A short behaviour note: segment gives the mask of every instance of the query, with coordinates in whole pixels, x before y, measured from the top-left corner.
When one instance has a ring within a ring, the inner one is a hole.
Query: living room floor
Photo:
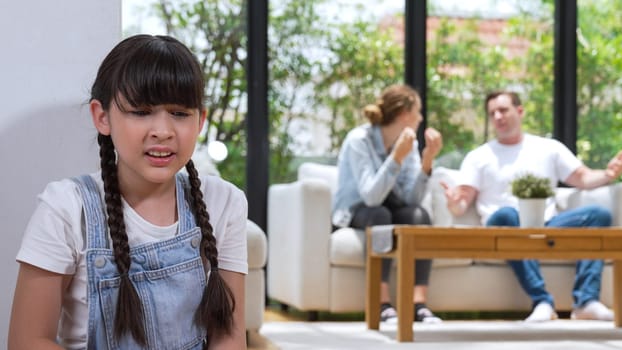
[[[267,307],[264,313],[264,322],[289,322],[304,321],[304,318],[300,314],[283,312],[272,307]],[[276,345],[256,331],[250,331],[247,338],[248,346],[248,350],[275,350],[280,349]]]
[[[451,317],[441,324],[418,324],[415,330],[416,348],[420,350],[437,349],[476,349],[515,350],[528,348],[532,350],[546,350],[563,348],[567,350],[579,349],[584,350],[622,350],[622,329],[615,328],[612,322],[588,321],[570,321],[565,313],[561,315],[562,319],[540,324],[526,324],[520,320],[525,316],[521,314],[508,314],[502,319],[495,319],[489,314],[485,314],[483,319],[466,319],[462,317]],[[271,304],[266,310],[264,316],[264,324],[259,332],[249,332],[248,349],[254,350],[299,349],[352,349],[356,350],[377,349],[413,349],[413,343],[399,343],[395,341],[396,325],[381,324],[379,331],[368,331],[359,314],[337,317],[321,313],[319,322],[306,322],[306,314],[299,312],[284,312]]]

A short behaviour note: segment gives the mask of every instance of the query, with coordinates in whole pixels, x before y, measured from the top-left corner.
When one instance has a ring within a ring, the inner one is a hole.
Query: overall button
[[[106,262],[106,261],[105,257],[101,256],[97,256],[94,261],[94,265],[98,268],[101,268],[105,266]]]
[[[199,245],[201,241],[201,237],[194,237],[193,239],[192,237],[191,243],[192,247],[197,248]]]

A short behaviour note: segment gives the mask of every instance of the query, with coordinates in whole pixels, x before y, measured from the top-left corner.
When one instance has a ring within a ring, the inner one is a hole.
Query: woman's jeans
[[[396,207],[390,203],[391,201],[385,201],[382,206],[373,207],[369,207],[362,205],[357,206],[353,211],[353,218],[350,224],[351,228],[364,229],[369,226],[378,225],[403,224],[432,224],[427,212],[422,208],[418,206],[406,206]],[[428,285],[431,267],[431,259],[415,260],[415,285]],[[389,282],[392,261],[389,257],[382,259],[382,269],[381,278],[382,282]]]
[[[602,270],[604,265],[602,260],[578,260],[576,264],[576,272],[573,290],[574,308],[583,307],[588,301],[599,300]],[[508,263],[512,268],[521,286],[532,300],[534,306],[541,302],[546,302],[554,306],[553,297],[546,291],[544,280],[540,272],[540,263],[536,260],[509,260]],[[610,212],[606,209],[595,205],[590,205],[562,212],[547,222],[544,226],[551,227],[603,227],[610,226],[612,221]],[[515,208],[507,207],[502,207],[490,216],[485,226],[519,226],[519,219],[518,212]]]

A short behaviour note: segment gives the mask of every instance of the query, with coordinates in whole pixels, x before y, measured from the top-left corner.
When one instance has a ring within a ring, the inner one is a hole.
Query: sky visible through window
[[[516,14],[519,5],[524,8],[530,8],[529,3],[537,3],[537,1],[501,0],[429,0],[428,4],[437,11],[454,16],[470,16],[479,15],[487,17],[506,17]],[[155,0],[122,0],[122,23],[123,33],[127,35],[139,33],[164,34],[164,29],[157,18],[152,14],[150,9]],[[379,17],[389,14],[403,11],[405,0],[341,0],[339,1],[328,1],[325,10],[329,14],[336,3],[354,6],[358,4],[363,4],[369,13]],[[340,21],[348,21],[353,19],[347,17],[348,11],[338,13]],[[270,0],[276,3],[285,0]]]

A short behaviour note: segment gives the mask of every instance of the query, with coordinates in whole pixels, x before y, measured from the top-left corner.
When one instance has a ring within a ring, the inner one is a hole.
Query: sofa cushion
[[[341,228],[332,233],[329,243],[329,256],[330,264],[333,265],[357,267],[365,267],[365,234],[363,230],[359,230],[347,227],[349,228]]]
[[[365,254],[366,248],[364,231],[351,228],[341,228],[334,232],[330,238],[330,245],[329,258],[331,266],[365,267]],[[466,259],[433,259],[433,267],[444,267],[467,266],[472,264],[473,260],[465,258]]]

